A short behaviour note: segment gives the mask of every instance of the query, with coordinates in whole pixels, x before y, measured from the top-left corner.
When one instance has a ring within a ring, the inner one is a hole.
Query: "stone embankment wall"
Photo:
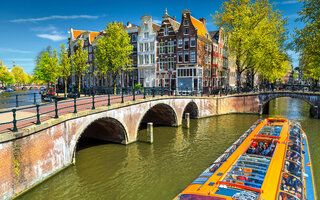
[[[0,135],[0,199],[9,199],[18,195],[52,175],[75,162],[75,154],[77,141],[86,130],[90,136],[90,129],[87,127],[95,127],[95,130],[105,130],[100,134],[91,135],[97,138],[108,140],[108,134],[112,135],[109,139],[120,143],[127,144],[137,141],[140,123],[151,121],[157,124],[157,120],[172,126],[181,126],[184,113],[189,111],[195,117],[201,118],[230,113],[259,113],[259,99],[257,95],[245,95],[243,96],[234,96],[210,98],[202,97],[161,97],[142,100],[137,100],[133,102],[126,102],[122,104],[117,104],[107,107],[100,107],[93,110],[84,111],[74,114],[61,115],[59,119],[51,119],[42,123],[41,125],[35,125],[27,128],[21,129],[16,133],[5,133]],[[111,130],[116,130],[116,133],[110,133]]]

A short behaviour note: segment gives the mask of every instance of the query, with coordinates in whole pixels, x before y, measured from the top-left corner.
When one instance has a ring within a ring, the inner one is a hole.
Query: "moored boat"
[[[264,120],[259,120],[243,135],[221,156],[183,191],[174,199],[179,200],[229,200],[233,199],[242,200],[307,200],[316,200],[317,197],[310,154],[307,137],[303,131],[299,123],[285,119],[268,118]]]

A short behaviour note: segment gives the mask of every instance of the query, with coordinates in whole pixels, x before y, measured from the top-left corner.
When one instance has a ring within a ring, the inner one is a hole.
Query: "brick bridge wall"
[[[74,114],[61,115],[59,119],[51,119],[42,123],[41,125],[35,125],[24,129],[20,129],[18,133],[6,133],[0,135],[0,199],[8,199],[12,198],[64,168],[75,162],[75,154],[77,141],[83,133],[91,137],[114,141],[125,144],[137,141],[139,125],[144,122],[153,121],[156,125],[158,121],[173,126],[177,126],[181,125],[185,109],[194,114],[190,115],[199,118],[231,113],[259,113],[259,97],[256,95],[246,95],[242,96],[233,96],[213,98],[200,97],[196,98],[180,97],[173,97],[153,98],[145,100],[137,100],[134,102],[126,102],[123,104],[116,104],[109,107],[99,107],[94,110],[84,111]],[[93,124],[95,129],[100,131],[100,133],[91,134],[88,130]]]

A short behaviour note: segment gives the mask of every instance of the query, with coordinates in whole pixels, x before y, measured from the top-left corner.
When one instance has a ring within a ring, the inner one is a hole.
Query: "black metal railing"
[[[52,118],[59,118],[59,116],[68,113],[76,113],[80,110],[96,109],[96,107],[107,106],[117,103],[123,103],[129,101],[134,101],[137,99],[144,99],[159,96],[189,96],[208,97],[213,98],[213,97],[230,95],[273,91],[269,89],[259,90],[256,88],[227,89],[217,89],[205,87],[201,90],[195,90],[191,88],[183,87],[176,88],[162,87],[147,87],[143,88],[118,88],[115,95],[113,88],[101,88],[97,89],[93,88],[82,90],[82,94],[77,94],[66,100],[61,100],[55,99],[51,102],[39,104],[37,100],[34,101],[35,105],[20,107],[17,106],[13,109],[6,109],[0,112],[0,114],[7,114],[9,119],[12,115],[12,119],[0,123],[0,133],[4,130],[10,130],[14,132],[17,132],[19,128],[35,124],[40,125],[42,120],[46,120]],[[7,127],[1,130],[1,126]],[[12,123],[12,127],[8,125]],[[283,90],[275,90],[278,91],[285,91]],[[19,96],[17,100],[19,103]],[[291,92],[293,90],[287,90]]]

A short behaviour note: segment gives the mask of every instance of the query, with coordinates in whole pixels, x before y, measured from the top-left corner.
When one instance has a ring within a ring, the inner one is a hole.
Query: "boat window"
[[[252,187],[252,188],[261,189],[262,184],[264,180],[268,167],[270,163],[270,159],[271,158],[262,156],[250,154],[242,154],[237,161],[233,166],[224,179],[223,182],[233,183],[234,184]]]
[[[299,144],[293,143],[289,143],[288,145],[288,149],[294,151],[295,151],[301,154],[301,146],[297,145]]]
[[[281,126],[266,125],[259,131],[258,135],[267,135],[279,137],[282,129],[282,126]]]
[[[299,178],[300,180],[301,178],[302,167],[298,164],[298,163],[286,160],[284,166],[284,172],[291,174]]]
[[[292,143],[294,143],[298,145],[299,146],[301,146],[301,138],[300,137],[290,136],[289,137],[289,141],[287,142]]]
[[[289,193],[285,192],[280,192],[280,194],[278,200],[299,200],[302,198],[299,198]]]
[[[287,173],[283,173],[282,176],[281,180],[280,191],[283,192],[288,193],[298,198],[299,200],[303,195],[303,183],[298,178]]]
[[[276,143],[271,140],[263,140],[255,139],[257,140],[253,140],[246,152],[248,154],[253,154],[258,155],[271,157],[273,154],[274,150],[276,146]]]
[[[302,158],[299,152],[288,150],[287,149],[286,158],[287,160],[295,162],[299,164],[300,166],[302,162]]]
[[[205,196],[193,194],[183,194],[179,196],[178,199],[179,200],[225,200],[225,198],[219,197]]]

